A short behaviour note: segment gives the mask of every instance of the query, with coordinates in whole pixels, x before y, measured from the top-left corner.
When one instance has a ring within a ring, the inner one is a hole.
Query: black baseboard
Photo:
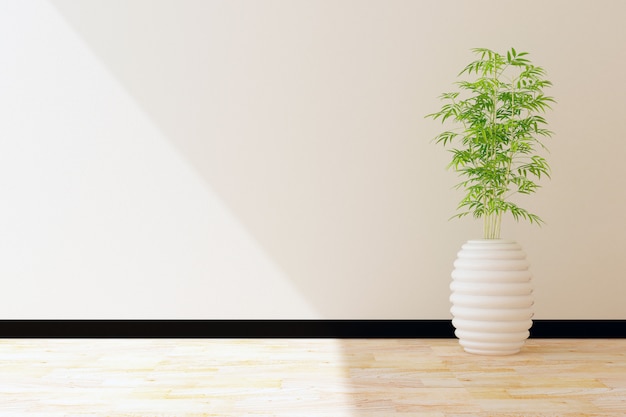
[[[454,329],[450,320],[0,320],[0,338],[454,338]],[[531,338],[626,338],[626,320],[535,320],[531,332]]]
[[[530,331],[532,338],[626,338],[626,320],[535,320]]]

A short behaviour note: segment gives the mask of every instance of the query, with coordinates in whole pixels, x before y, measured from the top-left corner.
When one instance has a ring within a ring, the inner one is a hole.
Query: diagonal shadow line
[[[143,105],[132,92],[127,83],[118,75],[116,77],[118,81],[128,92],[130,96],[134,98],[138,106],[144,109],[144,111],[153,122],[163,132],[163,136],[167,138],[171,138],[171,134],[166,127],[159,123],[159,118]],[[346,400],[352,410],[349,414],[356,416],[361,415],[358,411],[357,404],[356,392],[353,387],[347,387]],[[349,363],[349,360],[352,356],[352,347],[340,346],[339,353],[342,358],[341,363]],[[312,302],[314,308],[318,308],[320,304],[324,302],[324,298],[312,300],[307,292],[300,289],[302,296]],[[100,57],[100,61],[104,63],[105,67],[109,68],[108,72],[115,75],[115,71],[106,66],[106,59]],[[189,162],[192,167],[198,168],[198,162],[193,160]],[[190,160],[183,150],[181,153],[186,160]],[[203,179],[207,180],[209,184],[213,183],[207,179],[205,175],[201,175]],[[227,206],[229,206],[227,199],[222,198]],[[97,48],[91,48],[98,56]],[[176,146],[176,141],[169,140]],[[80,31],[75,31],[80,35]],[[231,208],[235,214],[236,211]]]
[[[403,185],[388,186],[384,181],[398,163],[396,149],[378,148],[383,139],[375,133],[356,154],[345,151],[361,141],[362,121],[353,119],[344,133],[354,139],[343,141],[334,149],[335,142],[343,137],[329,134],[328,129],[341,128],[345,123],[333,113],[352,103],[353,96],[342,97],[346,102],[326,114],[323,109],[335,99],[334,87],[320,97],[306,98],[296,103],[289,101],[301,96],[285,93],[276,100],[262,101],[275,92],[268,87],[255,85],[267,76],[277,83],[269,86],[283,89],[302,84],[300,68],[311,56],[305,54],[290,64],[295,84],[281,84],[273,70],[280,69],[283,50],[274,53],[272,66],[264,66],[260,57],[265,51],[257,51],[240,39],[218,39],[234,48],[220,47],[217,59],[231,59],[230,65],[217,68],[194,56],[194,45],[184,50],[187,32],[170,41],[167,36],[179,29],[201,37],[205,30],[203,24],[192,20],[188,29],[166,20],[161,29],[161,19],[133,15],[118,17],[129,7],[144,2],[129,2],[107,11],[108,2],[73,3],[65,0],[49,0],[53,3],[164,135],[219,197],[322,318],[383,318],[413,317],[415,302],[410,292],[420,291],[419,281],[413,279],[420,264],[415,255],[423,243],[414,238],[424,232],[414,218],[415,208],[422,209],[426,206],[408,195]],[[107,37],[119,21],[140,20],[139,35],[131,31],[129,38],[109,43]],[[259,27],[247,28],[249,16],[236,26],[220,28],[220,34],[248,30],[254,34],[265,27],[264,19],[254,20]],[[141,50],[157,48],[150,34],[162,29],[169,34],[161,40],[166,52]],[[247,80],[249,60],[261,68],[253,80]],[[222,80],[232,69],[236,81],[224,87]],[[309,73],[312,82],[332,69],[330,64],[324,71]],[[170,9],[174,15],[189,13],[188,9],[177,11],[178,4]],[[252,104],[245,102],[248,88],[256,101]],[[92,7],[107,17],[90,16]],[[329,124],[315,131],[313,123]],[[276,110],[263,112],[261,103]],[[310,108],[306,104],[316,100],[320,102]],[[218,119],[225,114],[229,119],[226,123]],[[353,112],[352,118],[360,119],[360,112]],[[381,150],[386,154],[382,159],[377,158]],[[257,127],[263,134],[253,135]],[[228,106],[226,113],[219,106]],[[434,247],[429,241],[428,251]],[[236,90],[232,97],[230,87]]]
[[[231,215],[236,219],[249,238],[275,268],[281,276],[290,280],[286,283],[293,287],[316,312],[320,311],[311,301],[303,289],[297,286],[279,263],[268,252],[262,243],[233,206],[214,184],[201,169],[202,163],[189,155],[189,150],[181,147],[179,141],[173,140],[171,135],[175,135],[167,125],[161,122],[158,114],[141,98],[139,93],[132,88],[132,82],[121,75],[114,66],[108,64],[106,55],[90,41],[89,37],[84,35],[72,19],[63,13],[63,9],[56,1],[48,1],[64,20],[68,26],[87,47],[100,64],[121,87],[133,101],[137,108],[142,110],[145,116],[177,152],[179,157],[186,162],[188,167],[198,176],[207,187],[209,191],[216,195],[228,210]]]

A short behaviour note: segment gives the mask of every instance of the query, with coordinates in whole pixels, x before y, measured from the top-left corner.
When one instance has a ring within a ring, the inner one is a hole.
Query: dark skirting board
[[[454,338],[454,329],[450,320],[0,320],[0,338]],[[626,320],[535,320],[530,332],[532,338],[626,338]]]

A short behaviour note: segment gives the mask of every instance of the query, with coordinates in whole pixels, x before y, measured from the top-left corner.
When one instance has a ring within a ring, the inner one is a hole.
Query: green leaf
[[[516,194],[530,195],[541,187],[536,181],[551,174],[547,160],[537,153],[537,149],[547,150],[543,140],[554,134],[546,128],[547,121],[540,115],[550,109],[555,100],[543,92],[553,84],[545,78],[546,72],[543,68],[535,65],[527,58],[528,54],[512,48],[503,55],[486,48],[473,48],[476,59],[467,64],[459,74],[460,79],[456,84],[459,91],[441,94],[440,98],[443,102],[439,111],[425,116],[443,122],[448,121],[456,125],[458,129],[445,130],[434,138],[435,142],[444,146],[455,146],[450,151],[452,155],[448,168],[454,169],[462,180],[454,187],[466,191],[458,205],[456,217],[473,216],[497,223],[501,221],[501,214],[510,213],[515,220],[523,219],[533,223],[542,223],[540,218],[511,202],[510,197]],[[489,232],[489,236],[496,236],[495,232]]]

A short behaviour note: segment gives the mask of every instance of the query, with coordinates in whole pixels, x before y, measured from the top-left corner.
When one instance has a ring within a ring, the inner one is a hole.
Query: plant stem
[[[502,215],[502,211],[496,211],[494,212],[485,214],[483,221],[483,235],[485,239],[500,239],[501,227]]]
[[[498,141],[497,134],[497,108],[499,92],[499,86],[497,82],[499,74],[498,74],[496,58],[494,54],[493,60],[492,79],[494,82],[494,88],[491,95],[492,107],[490,117],[491,130],[489,159],[494,161],[498,153],[497,145]],[[485,226],[484,237],[488,239],[494,239],[499,238],[499,223],[501,218],[497,207],[488,207],[485,217]],[[490,187],[490,197],[488,200],[494,201],[497,195],[496,186],[492,184]]]

